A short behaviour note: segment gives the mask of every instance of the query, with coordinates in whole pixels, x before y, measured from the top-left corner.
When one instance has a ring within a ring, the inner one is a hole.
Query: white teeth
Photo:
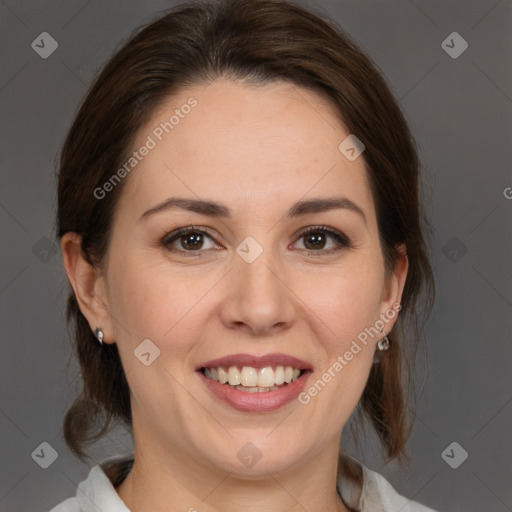
[[[240,381],[241,385],[248,387],[252,387],[257,386],[258,382],[258,373],[256,369],[249,367],[244,366],[242,369]]]
[[[274,377],[276,386],[277,385],[281,385],[284,383],[285,379],[285,375],[283,366],[278,366],[276,369]]]
[[[270,367],[266,367],[261,369],[258,373],[257,380],[257,385],[260,387],[268,388],[273,386],[275,382],[273,369]]]
[[[228,377],[229,385],[233,386],[238,385],[240,385],[240,373],[237,367],[233,366],[229,368],[228,373]]]
[[[229,379],[228,380],[228,375],[226,371],[222,368],[218,368],[218,378],[220,383],[223,384],[227,383]]]
[[[222,384],[228,384],[244,391],[253,392],[258,392],[277,389],[285,383],[289,383],[299,378],[301,374],[301,370],[288,366],[266,367],[258,369],[244,365],[240,371],[237,366],[231,366],[227,370],[223,367],[213,368],[204,368],[204,375],[209,378]]]

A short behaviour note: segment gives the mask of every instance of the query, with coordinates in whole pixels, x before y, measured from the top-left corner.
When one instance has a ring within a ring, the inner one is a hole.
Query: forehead
[[[363,157],[350,162],[338,149],[339,144],[350,134],[329,102],[315,92],[284,82],[274,82],[263,85],[247,85],[224,80],[205,85],[191,86],[164,101],[149,121],[139,132],[134,148],[150,147],[131,171],[120,201],[119,208],[126,206],[135,214],[171,196],[206,197],[230,204],[233,210],[259,208],[263,202],[272,202],[271,208],[286,208],[290,204],[308,195],[331,195],[336,192],[356,198],[368,208],[373,208]]]

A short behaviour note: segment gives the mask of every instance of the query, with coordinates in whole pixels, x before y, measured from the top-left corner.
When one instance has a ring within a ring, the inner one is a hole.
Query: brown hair
[[[137,134],[163,100],[188,85],[209,82],[221,77],[260,83],[282,80],[314,90],[330,100],[344,125],[362,141],[366,148],[363,154],[375,203],[381,244],[387,271],[392,270],[397,258],[397,244],[405,243],[407,249],[409,268],[401,303],[401,312],[390,338],[391,346],[379,364],[374,364],[359,404],[358,417],[367,416],[381,438],[387,459],[407,457],[405,446],[410,430],[407,418],[407,377],[403,380],[404,342],[414,346],[420,338],[420,317],[427,318],[433,302],[434,285],[425,242],[426,221],[422,218],[419,197],[419,163],[414,141],[401,111],[379,70],[348,36],[333,23],[291,2],[275,0],[192,1],[176,7],[136,32],[109,61],[94,82],[71,127],[61,153],[58,187],[58,238],[71,231],[81,235],[81,250],[89,264],[100,265],[108,247],[113,211],[127,177],[109,193],[109,200],[97,200],[92,191],[106,182],[128,157]],[[72,292],[68,299],[67,319],[74,327],[74,341],[83,379],[83,389],[64,417],[64,434],[67,445],[82,461],[86,458],[85,446],[101,437],[120,421],[131,430],[131,416],[129,392],[116,344],[99,345]],[[424,300],[419,300],[425,290]]]

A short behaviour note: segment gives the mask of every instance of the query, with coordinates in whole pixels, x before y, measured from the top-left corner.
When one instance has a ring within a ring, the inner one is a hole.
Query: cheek
[[[161,333],[171,328],[173,320],[164,309],[172,312],[178,305],[177,297],[172,294],[165,294],[162,284],[151,271],[143,266],[130,265],[130,261],[125,264],[112,274],[112,282],[115,296],[113,301],[114,307],[111,313],[125,328],[121,335],[130,337],[132,342],[137,343],[138,338],[145,338],[156,339],[161,337]]]
[[[362,259],[358,261],[354,261],[321,275],[311,275],[297,279],[298,295],[310,311],[309,316],[314,313],[317,318],[316,324],[321,323],[325,324],[322,330],[324,339],[328,340],[331,350],[340,350],[366,328],[373,325],[379,317],[384,276],[384,272],[374,258]]]
[[[171,272],[169,265],[164,261],[153,262],[143,251],[140,255],[124,258],[122,263],[112,264],[111,281],[113,296],[111,314],[121,326],[118,332],[122,344],[134,348],[144,339],[149,338],[162,349],[172,343],[173,355],[187,350],[189,342],[201,330],[198,315],[202,315],[204,320],[207,314],[204,310],[205,296],[220,278],[221,274],[213,270],[209,273],[195,273],[174,268]]]

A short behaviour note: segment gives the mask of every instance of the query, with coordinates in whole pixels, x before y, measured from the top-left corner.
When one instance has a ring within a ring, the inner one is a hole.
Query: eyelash
[[[338,246],[336,248],[328,250],[306,250],[308,255],[317,256],[332,254],[341,250],[348,249],[353,247],[350,240],[343,233],[325,226],[313,226],[306,229],[299,234],[297,241],[305,237],[310,234],[317,233],[321,233],[329,236],[334,239]],[[200,256],[200,252],[206,252],[202,250],[190,251],[170,248],[170,245],[181,237],[190,234],[198,234],[205,235],[213,240],[213,236],[208,231],[192,226],[181,228],[168,234],[163,238],[161,243],[168,251],[181,253],[187,256]]]

